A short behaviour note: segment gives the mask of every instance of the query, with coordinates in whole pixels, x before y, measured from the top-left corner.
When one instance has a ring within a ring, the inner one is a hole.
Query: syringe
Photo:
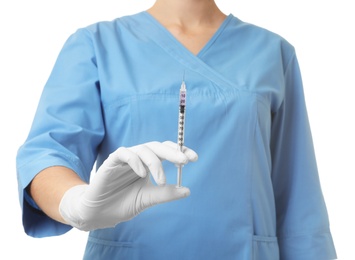
[[[178,148],[181,152],[182,151],[184,143],[184,134],[185,116],[186,96],[186,86],[184,81],[183,79],[180,90],[179,109],[178,131]],[[177,172],[177,187],[181,187],[182,179],[182,169],[183,165],[179,164],[181,165],[176,166],[178,167]]]

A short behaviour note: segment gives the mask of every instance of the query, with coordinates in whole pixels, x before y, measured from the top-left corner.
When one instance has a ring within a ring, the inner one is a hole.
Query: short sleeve
[[[19,197],[23,212],[23,224],[26,233],[31,236],[38,237],[58,235],[67,232],[71,227],[64,225],[53,220],[44,214],[27,195],[25,190],[36,174],[48,167],[55,166],[64,166],[73,170],[85,181],[89,181],[91,171],[97,156],[97,150],[105,133],[101,110],[100,87],[93,43],[89,31],[82,29],[72,35],[66,42],[59,55],[49,78],[43,90],[29,135],[24,144],[19,148],[17,156],[17,172]]]
[[[285,78],[284,97],[281,105],[273,115],[271,141],[272,165],[272,174],[277,214],[277,228],[280,250],[280,259],[287,260],[318,260],[335,259],[336,255],[330,231],[326,205],[322,194],[310,128],[306,108],[300,71],[296,55],[293,55],[285,69]]]

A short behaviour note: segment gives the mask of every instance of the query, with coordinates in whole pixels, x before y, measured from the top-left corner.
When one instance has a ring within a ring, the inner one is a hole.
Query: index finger
[[[188,163],[189,159],[186,155],[186,154],[178,150],[176,145],[176,143],[174,147],[168,144],[159,142],[150,142],[145,144],[147,146],[162,160],[166,160],[171,162],[175,164],[184,164]]]
[[[198,154],[193,150],[185,146],[183,146],[182,152],[186,155],[189,161],[194,162],[198,160]],[[162,143],[166,145],[167,145],[173,148],[177,149],[178,145],[178,144],[171,141],[166,141]]]

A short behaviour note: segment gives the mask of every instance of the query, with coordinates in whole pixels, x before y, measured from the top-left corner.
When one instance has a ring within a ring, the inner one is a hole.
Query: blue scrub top
[[[280,36],[229,15],[204,48],[194,56],[146,11],[107,22],[100,22],[79,30],[70,36],[60,53],[43,92],[28,139],[18,151],[17,166],[20,199],[23,210],[23,222],[26,233],[35,237],[61,235],[72,228],[50,219],[33,203],[24,190],[36,174],[47,167],[59,165],[71,168],[84,180],[88,182],[95,160],[99,167],[106,157],[120,146],[130,146],[152,141],[176,140],[179,91],[183,74],[187,87],[185,143],[199,154],[199,161],[184,166],[183,185],[191,188],[191,196],[185,199],[156,206],[145,211],[133,219],[110,228],[90,232],[84,259],[194,259],[323,260],[336,258],[329,226],[328,218],[319,180],[299,68],[294,48]],[[168,183],[176,183],[176,166],[164,161]]]

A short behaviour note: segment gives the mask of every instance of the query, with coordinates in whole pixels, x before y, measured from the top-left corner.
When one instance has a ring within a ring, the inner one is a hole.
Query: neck
[[[192,27],[204,25],[209,25],[214,23],[218,23],[223,20],[225,16],[219,9],[213,0],[156,0],[155,4],[147,11],[163,24],[167,25],[174,24],[183,27]]]

